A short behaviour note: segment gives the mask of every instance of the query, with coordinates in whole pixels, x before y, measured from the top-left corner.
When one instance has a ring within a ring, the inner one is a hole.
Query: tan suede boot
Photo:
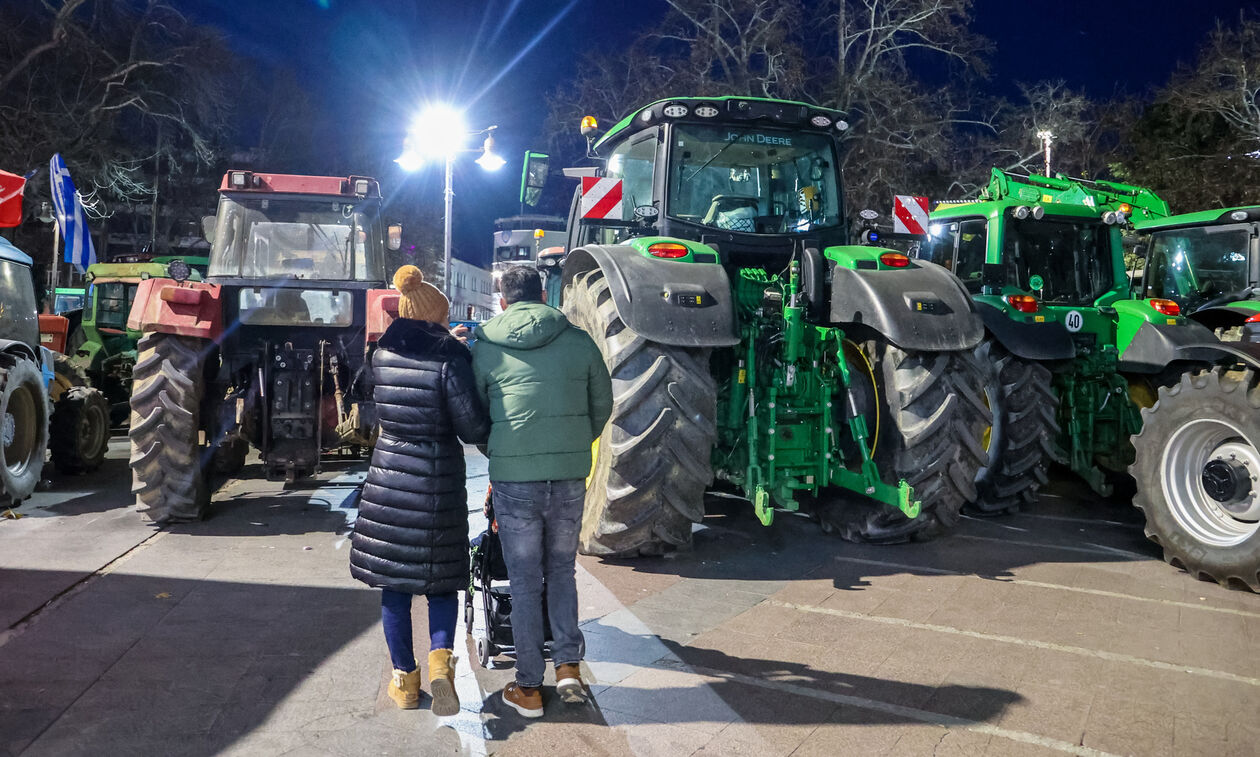
[[[431,711],[438,716],[453,716],[460,712],[460,703],[454,687],[454,669],[457,658],[453,657],[453,651],[449,649],[430,650],[428,659],[430,684],[432,695]]]
[[[419,695],[421,688],[421,672],[418,666],[412,671],[407,673],[394,668],[388,691],[389,697],[402,709],[419,709]]]

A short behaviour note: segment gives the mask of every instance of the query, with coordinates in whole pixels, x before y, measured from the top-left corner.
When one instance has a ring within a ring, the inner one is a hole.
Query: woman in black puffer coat
[[[410,608],[412,594],[427,596],[431,647],[429,662],[434,714],[453,715],[460,711],[453,684],[453,640],[458,610],[458,591],[468,586],[469,562],[466,481],[461,439],[468,444],[485,441],[490,422],[475,389],[469,349],[447,331],[448,301],[414,266],[403,266],[393,279],[400,292],[399,317],[385,331],[372,358],[375,400],[381,427],[360,501],[350,557],[352,576],[382,591],[382,619],[394,670],[388,693],[404,710],[419,707],[420,672],[413,653]]]

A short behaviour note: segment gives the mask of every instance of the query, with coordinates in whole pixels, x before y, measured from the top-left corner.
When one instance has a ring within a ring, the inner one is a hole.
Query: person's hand
[[[460,324],[450,330],[451,335],[466,345],[469,343],[469,335],[471,334],[471,330],[467,326]]]

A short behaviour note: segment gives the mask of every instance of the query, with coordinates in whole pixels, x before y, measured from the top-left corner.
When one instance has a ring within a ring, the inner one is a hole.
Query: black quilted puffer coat
[[[468,531],[465,465],[461,441],[480,444],[488,435],[489,421],[474,384],[469,349],[436,323],[399,318],[388,327],[371,359],[380,432],[360,501],[350,557],[352,576],[372,586],[414,594],[437,594],[466,589],[468,582]]]

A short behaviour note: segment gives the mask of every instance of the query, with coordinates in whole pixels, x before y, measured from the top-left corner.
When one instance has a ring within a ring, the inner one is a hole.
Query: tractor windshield
[[[137,283],[119,282],[108,282],[99,284],[94,283],[89,287],[88,307],[98,327],[125,330],[131,305],[138,287]]]
[[[11,339],[34,346],[38,337],[37,310],[30,268],[11,261],[0,259],[0,339]]]
[[[1249,283],[1248,253],[1251,233],[1248,225],[1231,225],[1186,228],[1155,232],[1151,237],[1148,267],[1144,275],[1149,296],[1165,297],[1176,301],[1189,313],[1211,300],[1233,295],[1240,296]]]
[[[1025,290],[1035,292],[1047,304],[1089,305],[1108,292],[1114,284],[1112,268],[1111,227],[1092,220],[1046,219],[1040,220],[1010,218],[1006,227],[1002,254],[1007,270],[1007,283]]]
[[[342,198],[312,198],[288,196],[223,196],[220,201],[208,276],[259,279],[283,279],[379,281],[383,279],[383,240],[375,201],[347,201]]]
[[[720,229],[752,233],[779,234],[839,226],[843,223],[837,163],[832,139],[827,135],[735,126],[705,126],[685,124],[672,128],[668,185],[668,214],[672,217]]]

